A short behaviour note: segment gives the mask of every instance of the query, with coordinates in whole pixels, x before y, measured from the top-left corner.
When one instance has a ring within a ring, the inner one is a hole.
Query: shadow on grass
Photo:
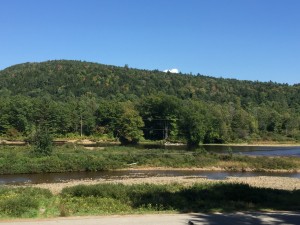
[[[167,210],[172,209],[181,212],[192,212],[205,211],[207,212],[216,210],[219,211],[246,210],[258,210],[262,209],[285,210],[300,210],[300,190],[294,191],[277,190],[264,188],[257,188],[242,184],[215,184],[213,185],[197,185],[174,192],[168,191],[157,191],[145,193],[137,196],[132,194],[133,207],[137,208],[143,206],[148,205],[157,206],[157,208]]]
[[[137,185],[106,184],[86,186],[82,185],[64,189],[62,193],[62,198],[75,197],[85,197],[110,198],[119,200],[124,204],[129,205],[134,209],[143,209],[159,211],[174,210],[184,213],[191,212],[209,212],[218,211],[223,212],[238,211],[271,209],[274,210],[300,210],[300,190],[290,191],[251,187],[245,184],[235,184],[222,183],[218,184],[196,184],[190,187],[185,187],[178,184],[164,185],[141,184]]]

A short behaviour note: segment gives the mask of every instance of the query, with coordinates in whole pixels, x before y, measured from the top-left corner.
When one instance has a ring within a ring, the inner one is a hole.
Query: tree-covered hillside
[[[58,60],[39,63],[28,63],[16,65],[8,68],[0,72],[0,88],[2,93],[10,93],[13,95],[19,94],[34,97],[50,95],[55,99],[63,99],[68,96],[74,96],[78,97],[88,93],[101,98],[116,99],[122,100],[135,99],[152,94],[160,92],[169,95],[175,96],[181,99],[197,99],[205,101],[211,101],[219,103],[240,102],[243,107],[250,105],[271,104],[278,104],[284,107],[299,107],[300,101],[300,86],[290,86],[271,82],[265,83],[216,78],[199,75],[194,76],[185,74],[174,74],[161,72],[157,70],[152,71],[144,70],[132,69],[127,66],[121,67],[111,66],[94,63],[75,61]]]
[[[63,136],[74,134],[95,135],[100,137],[104,135],[119,139],[125,142],[135,142],[143,137],[147,139],[159,139],[182,140],[192,143],[205,142],[221,142],[263,140],[300,140],[300,85],[290,86],[286,84],[256,82],[217,78],[199,75],[178,74],[166,73],[156,70],[152,71],[133,69],[127,66],[119,67],[86,62],[61,60],[38,63],[28,63],[16,65],[0,71],[0,136],[21,136],[26,137],[42,124],[50,129],[55,136]]]

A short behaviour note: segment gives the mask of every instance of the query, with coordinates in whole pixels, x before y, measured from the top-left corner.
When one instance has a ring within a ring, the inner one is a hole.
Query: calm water
[[[288,147],[282,146],[278,147],[270,146],[230,146],[210,145],[206,145],[202,147],[206,150],[206,151],[220,153],[226,153],[231,152],[235,154],[265,156],[293,156],[300,157],[300,146],[294,146]],[[160,148],[174,150],[188,150],[187,146],[183,145],[179,146],[170,146],[150,145],[140,145],[137,147],[147,149],[156,149]]]
[[[213,145],[205,145],[203,146],[202,146],[206,151],[220,153],[227,153],[230,151],[235,154],[251,155],[272,156],[293,156],[300,157],[300,146],[291,146],[287,147],[283,146],[276,147],[272,146],[235,146]],[[172,145],[168,146],[153,144],[138,144],[140,145],[135,145],[134,147],[142,149],[159,149],[180,150],[189,150],[186,145]],[[99,143],[97,144],[86,145],[84,146],[93,147],[97,146],[100,147],[115,146],[118,144],[109,144]]]
[[[256,146],[230,146],[232,147],[224,146],[216,146],[210,145],[212,146],[206,146],[204,147],[207,151],[223,153],[228,153],[230,148],[234,154],[252,155],[263,156],[293,156],[300,157],[300,146],[284,147],[280,147]]]
[[[131,178],[138,178],[142,179],[148,177],[163,177],[174,176],[172,177],[180,176],[201,177],[205,177],[209,179],[225,179],[229,176],[236,177],[242,177],[265,176],[276,176],[287,177],[300,178],[300,173],[279,173],[257,172],[229,172],[207,171],[194,171],[162,170],[153,170],[149,171],[139,170],[134,171],[109,171],[87,172],[58,173],[35,174],[1,175],[0,178],[0,185],[9,184],[19,184],[30,183],[34,184],[41,183],[49,183],[64,182],[72,180],[89,179],[93,180],[96,179],[104,179],[109,180]]]

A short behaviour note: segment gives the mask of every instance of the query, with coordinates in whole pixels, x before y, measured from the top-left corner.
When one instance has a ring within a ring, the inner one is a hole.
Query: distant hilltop
[[[217,78],[201,75],[195,75],[176,73],[167,73],[157,70],[145,70],[129,68],[128,65],[121,67],[88,62],[69,60],[54,60],[38,63],[27,63],[15,65],[0,71],[0,90],[1,94],[17,95],[24,95],[34,97],[48,95],[55,99],[63,99],[69,96],[81,96],[88,93],[101,98],[131,100],[152,94],[159,93],[175,96],[181,99],[195,99],[212,102],[220,103],[239,102],[242,106],[255,105],[259,105],[263,103],[271,102],[288,107],[292,107],[300,105],[300,85],[291,86],[286,84],[280,84],[272,82],[262,82],[242,81],[234,79],[229,79]],[[178,72],[174,70],[169,72]]]

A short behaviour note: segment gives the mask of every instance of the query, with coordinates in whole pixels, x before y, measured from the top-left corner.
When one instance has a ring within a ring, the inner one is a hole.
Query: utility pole
[[[83,126],[82,113],[80,116],[80,136],[82,137],[83,130]]]
[[[166,122],[166,121],[165,119],[165,123],[164,134],[164,139],[167,140],[168,136],[168,126]]]

